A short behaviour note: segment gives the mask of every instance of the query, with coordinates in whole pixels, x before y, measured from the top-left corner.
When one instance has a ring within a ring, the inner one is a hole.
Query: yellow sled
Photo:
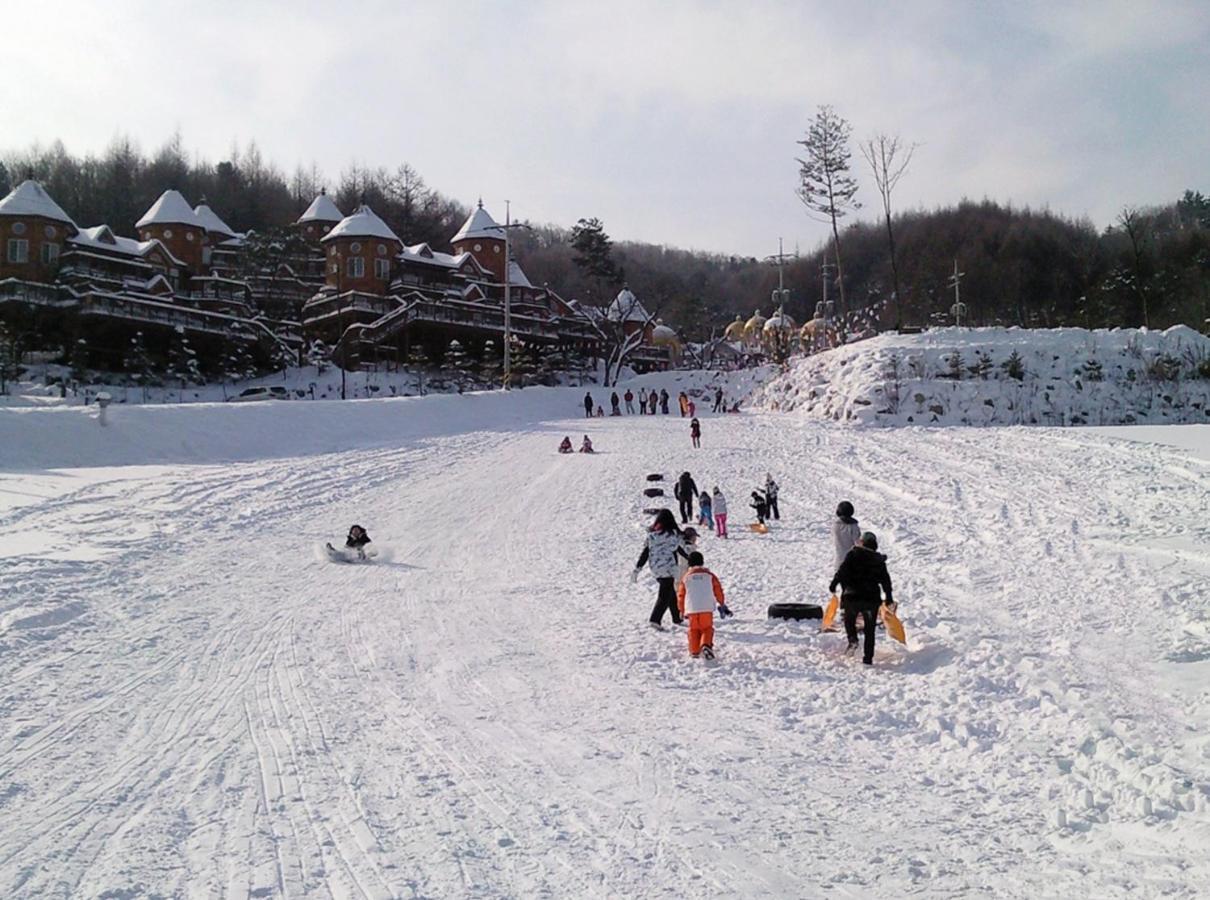
[[[820,632],[828,632],[837,630],[834,625],[838,610],[839,604],[838,598],[834,593],[830,598],[825,610],[820,628]]]
[[[906,639],[903,624],[893,611],[892,611],[884,604],[881,608],[885,628],[888,635],[902,644],[906,644]]]
[[[761,523],[750,523],[748,527],[749,527],[751,531],[760,534],[767,534],[769,530],[767,526]]]

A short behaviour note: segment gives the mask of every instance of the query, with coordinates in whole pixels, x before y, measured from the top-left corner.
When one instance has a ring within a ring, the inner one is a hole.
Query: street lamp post
[[[504,322],[503,385],[505,390],[511,390],[511,262],[510,233],[513,228],[520,228],[533,229],[526,223],[511,223],[510,201],[506,201],[506,222],[503,226],[505,249],[504,292]]]

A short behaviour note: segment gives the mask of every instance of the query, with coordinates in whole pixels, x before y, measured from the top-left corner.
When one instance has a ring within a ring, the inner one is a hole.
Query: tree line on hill
[[[952,289],[948,284],[956,262],[962,274],[961,295],[969,324],[1108,327],[1185,323],[1201,328],[1210,316],[1210,199],[1195,190],[1174,201],[1148,208],[1125,208],[1113,225],[1100,232],[1091,222],[984,199],[932,210],[892,211],[886,196],[881,221],[862,221],[834,230],[834,241],[786,262],[787,312],[800,322],[814,314],[823,291],[821,266],[838,260],[837,246],[844,245],[842,282],[831,265],[829,295],[852,308],[883,304],[885,325],[923,326],[951,319]],[[254,230],[267,237],[285,230],[325,186],[345,213],[365,201],[409,244],[423,241],[444,250],[470,209],[429,187],[411,166],[345,169],[333,186],[317,168],[297,168],[289,177],[251,145],[216,164],[190,157],[176,135],[148,157],[130,139],[118,138],[100,155],[73,156],[58,142],[0,155],[0,196],[25,177],[36,178],[81,225],[107,223],[130,235],[138,218],[166,187],[181,190],[192,203],[204,197],[235,231]],[[514,232],[515,253],[533,284],[548,284],[565,297],[604,305],[625,283],[659,316],[692,340],[718,334],[737,314],[747,318],[757,307],[769,316],[778,275],[767,260],[609,239],[603,224],[588,216],[571,228],[548,224]],[[827,217],[829,204],[808,188],[810,145],[819,116],[804,141],[800,195],[810,211]],[[882,179],[896,178],[896,159],[883,159]],[[862,146],[863,155],[880,151],[877,138]],[[826,136],[834,156],[837,122]]]

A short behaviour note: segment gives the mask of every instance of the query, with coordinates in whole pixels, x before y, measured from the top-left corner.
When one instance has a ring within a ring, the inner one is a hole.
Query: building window
[[[480,244],[474,244],[473,248],[475,252],[480,252],[482,249],[482,245]]]
[[[166,239],[170,239],[173,237],[173,233],[171,229],[165,229],[163,234]]]
[[[17,235],[21,235],[25,233],[26,227],[23,222],[15,222],[12,226],[12,233]]]
[[[191,232],[186,232],[185,236],[188,241],[192,242],[194,239],[194,234]]]
[[[492,250],[496,253],[500,253],[502,248],[498,245],[494,245]]]
[[[387,252],[386,246],[380,243],[377,248],[377,254],[380,256],[385,256]]]
[[[364,277],[364,257],[357,256],[348,258],[346,262],[346,276],[352,278],[359,278]]]
[[[380,280],[389,280],[389,261],[385,259],[375,259],[375,277]]]
[[[361,246],[359,242],[353,242],[350,247],[351,252],[355,253],[359,253],[361,249]]]
[[[42,263],[48,265],[53,264],[59,258],[60,246],[56,243],[43,243],[41,249]]]
[[[11,238],[8,240],[7,259],[9,263],[24,263],[28,262],[28,241],[24,239],[17,239]],[[14,226],[14,231],[16,230],[16,226]]]
[[[44,233],[47,238],[53,239],[57,234],[56,228],[50,225],[46,225],[44,229]]]
[[[339,267],[336,263],[332,263],[329,268],[329,271],[334,274],[338,272]]]

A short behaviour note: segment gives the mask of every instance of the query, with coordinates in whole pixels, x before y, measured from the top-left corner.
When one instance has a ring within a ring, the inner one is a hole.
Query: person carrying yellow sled
[[[864,635],[863,664],[872,665],[875,646],[875,625],[877,611],[884,601],[879,589],[885,594],[885,603],[890,610],[895,610],[891,580],[886,565],[886,556],[877,552],[878,544],[876,536],[870,532],[864,532],[859,541],[848,553],[838,568],[829,586],[829,591],[834,593],[838,585],[842,586],[841,604],[845,629],[848,640],[847,653],[852,654],[858,645],[856,623],[859,613],[863,620]]]

